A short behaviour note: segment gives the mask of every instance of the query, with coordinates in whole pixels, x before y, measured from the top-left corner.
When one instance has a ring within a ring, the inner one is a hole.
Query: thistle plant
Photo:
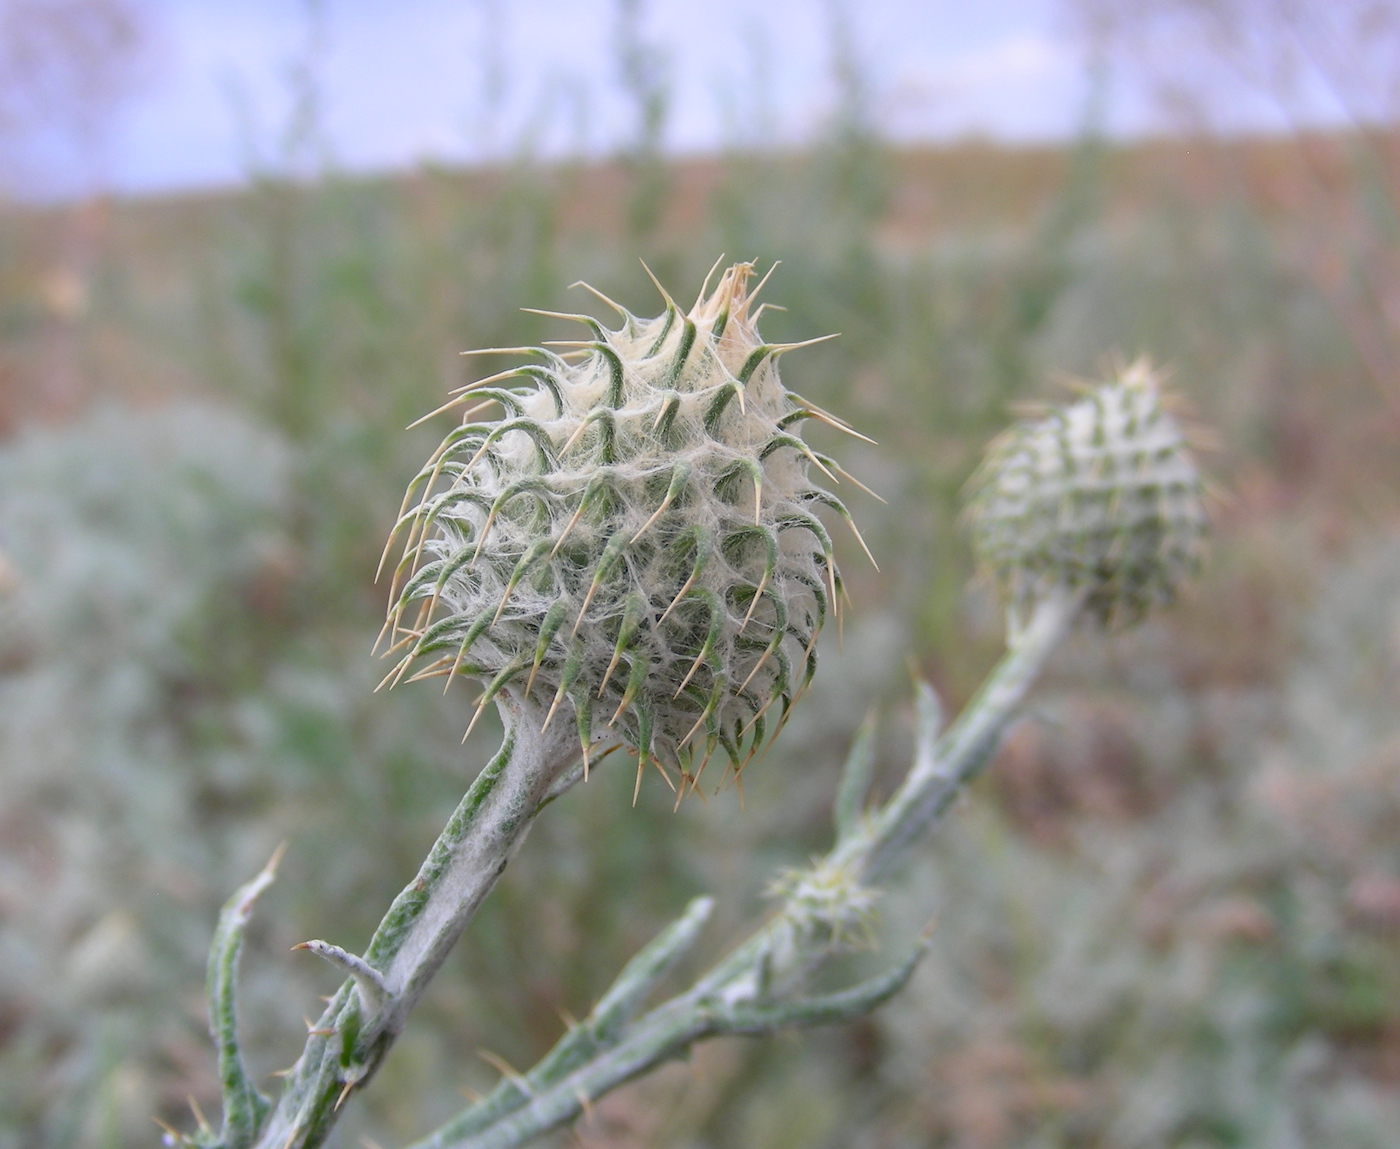
[[[840,608],[841,584],[829,534],[814,510],[825,506],[850,523],[842,501],[812,481],[812,469],[834,482],[842,468],[800,439],[801,422],[813,418],[851,429],[783,387],[776,360],[795,346],[764,343],[748,289],[752,266],[738,263],[686,314],[664,293],[663,315],[642,321],[611,301],[623,324],[613,331],[588,316],[568,316],[589,328],[589,336],[561,354],[549,349],[507,349],[537,359],[464,388],[448,407],[471,403],[469,411],[411,483],[394,538],[405,537],[386,634],[402,657],[391,677],[465,677],[482,683],[476,714],[503,693],[544,710],[547,730],[562,707],[572,713],[585,763],[595,734],[605,728],[635,749],[640,774],[653,761],[681,797],[718,748],[738,773],[816,672],[816,639],[828,614]],[[474,422],[488,408],[503,417]]]
[[[814,507],[850,521],[843,505],[811,476],[834,482],[846,473],[799,437],[804,419],[847,425],[783,388],[775,360],[790,348],[760,339],[748,265],[735,265],[684,314],[664,292],[662,316],[641,321],[617,305],[618,330],[579,315],[590,336],[563,348],[514,349],[532,361],[467,387],[447,406],[469,409],[411,484],[389,546],[400,545],[384,638],[397,660],[387,681],[440,677],[480,683],[478,713],[495,701],[506,727],[502,749],[473,783],[414,880],[398,897],[361,956],[318,940],[301,945],[347,974],[272,1102],[248,1076],[237,1039],[235,977],[241,937],[256,898],[272,879],[276,860],[225,906],[210,957],[209,1001],[224,1098],[223,1129],[169,1135],[170,1142],[222,1148],[315,1146],[325,1139],[347,1097],[369,1080],[430,980],[544,806],[587,774],[591,751],[624,744],[665,777],[681,800],[716,753],[737,777],[813,678],[817,635],[842,595],[832,542]],[[627,965],[587,1018],[571,1026],[534,1069],[505,1076],[493,1091],[418,1143],[418,1149],[508,1149],[578,1118],[600,1096],[713,1036],[839,1022],[866,1014],[904,986],[929,942],[926,936],[884,972],[837,992],[813,992],[812,977],[836,952],[874,945],[879,886],[991,758],[1037,672],[1077,617],[1133,617],[1170,594],[1194,558],[1203,525],[1195,470],[1150,369],[1140,365],[995,444],[975,482],[970,515],[983,557],[1009,591],[1016,616],[1004,658],[946,732],[932,690],[919,687],[915,759],[901,785],[884,804],[868,805],[877,728],[868,722],[847,759],[835,805],[835,845],[808,868],[780,872],[769,888],[779,907],[758,931],[674,996],[647,1008],[657,985],[697,940],[714,903],[701,897]]]

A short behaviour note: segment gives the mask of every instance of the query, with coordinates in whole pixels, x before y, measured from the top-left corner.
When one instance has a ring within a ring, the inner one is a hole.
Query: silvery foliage
[[[202,1005],[170,994],[170,986],[203,964],[193,919],[205,920],[205,875],[222,876],[221,842],[215,835],[185,832],[201,823],[201,796],[219,765],[196,758],[190,726],[220,624],[287,544],[283,525],[290,499],[290,457],[280,438],[224,409],[187,403],[143,412],[109,407],[63,428],[28,430],[0,449],[0,552],[6,568],[0,595],[0,789],[0,1010],[11,1030],[0,1052],[0,1144],[65,1143],[108,1137],[149,1137],[158,1081],[202,1025]]]
[[[1400,731],[1400,599],[1400,539],[1390,537],[1366,544],[1332,574],[1302,628],[1303,650],[1289,683],[1291,743],[1321,769],[1341,769],[1371,755]]]

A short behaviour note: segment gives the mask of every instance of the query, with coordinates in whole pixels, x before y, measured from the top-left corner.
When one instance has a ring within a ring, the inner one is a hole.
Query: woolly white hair
[[[565,704],[573,712],[585,756],[597,730],[609,726],[647,762],[679,767],[682,794],[718,746],[738,771],[809,682],[816,667],[815,642],[826,617],[840,608],[841,582],[828,533],[813,509],[825,505],[850,522],[843,503],[808,478],[812,467],[834,480],[840,466],[803,443],[799,425],[813,417],[850,432],[846,424],[783,388],[777,368],[778,355],[799,345],[775,345],[761,340],[748,287],[753,265],[742,262],[724,271],[715,290],[684,314],[662,288],[665,311],[644,321],[600,295],[622,318],[617,331],[579,314],[591,334],[562,353],[544,348],[510,349],[536,360],[468,386],[448,406],[477,400],[411,483],[394,537],[405,536],[386,625],[391,650],[403,654],[391,677],[465,676],[484,684],[477,712],[504,690],[546,708],[546,725]],[[490,403],[505,413],[491,422],[473,418]]]

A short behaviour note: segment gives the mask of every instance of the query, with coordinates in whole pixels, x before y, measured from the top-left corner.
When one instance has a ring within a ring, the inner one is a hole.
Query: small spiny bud
[[[576,721],[584,753],[601,730],[612,730],[647,762],[678,767],[683,794],[718,747],[739,771],[812,679],[817,635],[843,593],[829,535],[815,512],[825,506],[850,522],[845,506],[808,476],[812,468],[832,479],[840,467],[802,442],[799,425],[809,417],[845,426],[783,387],[776,358],[794,346],[763,342],[747,288],[753,265],[737,264],[686,314],[663,292],[665,312],[643,321],[609,300],[623,321],[616,331],[587,316],[572,316],[590,331],[566,353],[530,348],[534,361],[466,387],[455,403],[474,403],[411,484],[393,537],[404,536],[385,631],[401,661],[390,677],[468,677],[483,684],[478,710],[502,691],[540,707],[548,721]],[[502,409],[499,419],[477,420],[489,403]]]
[[[855,868],[827,859],[816,859],[808,869],[783,869],[768,889],[769,895],[783,899],[788,920],[807,945],[816,943],[836,949],[864,948],[873,945],[879,892],[862,883]]]
[[[1206,525],[1202,485],[1180,424],[1169,411],[1155,370],[1141,359],[1109,381],[1092,388],[1079,400],[1015,427],[994,442],[970,484],[968,512],[980,558],[995,574],[1017,610],[1055,587],[1086,588],[1085,608],[1102,622],[1137,622],[1152,605],[1170,600],[1181,580],[1198,566]]]

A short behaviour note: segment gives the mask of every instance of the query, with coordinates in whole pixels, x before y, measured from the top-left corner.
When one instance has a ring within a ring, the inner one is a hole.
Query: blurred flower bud
[[[1102,622],[1137,622],[1152,605],[1170,600],[1182,579],[1198,566],[1206,525],[1200,479],[1180,425],[1163,396],[1158,374],[1146,360],[1139,360],[1113,379],[1090,389],[1077,401],[1013,428],[993,443],[970,485],[968,512],[979,557],[997,576],[1015,609],[1021,609],[1054,587],[1087,590],[1086,609]]]

